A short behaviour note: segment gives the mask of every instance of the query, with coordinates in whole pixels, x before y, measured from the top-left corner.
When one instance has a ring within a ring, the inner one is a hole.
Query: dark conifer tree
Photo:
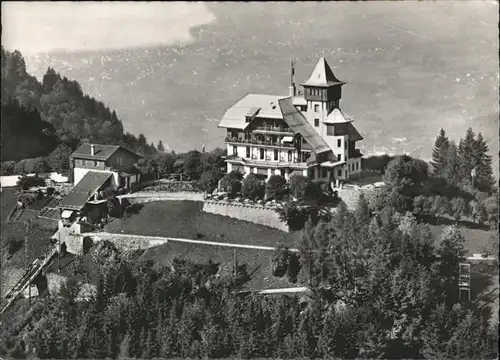
[[[449,140],[443,128],[442,127],[435,141],[434,148],[432,154],[432,159],[431,163],[433,170],[434,176],[440,176],[443,169],[445,161],[444,162],[445,155],[450,144]]]
[[[461,139],[459,145],[458,149],[458,153],[460,160],[460,174],[462,181],[467,181],[465,182],[471,183],[472,178],[471,175],[471,170],[478,166],[477,160],[478,158],[475,134],[470,126],[466,132],[465,137]]]
[[[474,154],[476,158],[475,157],[476,169],[476,178],[474,182],[475,187],[479,190],[483,192],[491,193],[494,188],[495,181],[493,176],[492,163],[492,157],[488,154],[489,150],[488,146],[484,138],[481,133],[478,133],[477,138],[475,142],[475,150]]]

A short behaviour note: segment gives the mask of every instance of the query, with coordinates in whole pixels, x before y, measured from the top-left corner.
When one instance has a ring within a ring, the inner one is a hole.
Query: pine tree
[[[458,185],[460,183],[461,161],[456,144],[452,141],[448,147],[445,154],[443,161],[443,167],[440,173],[440,177],[444,178],[448,184]]]
[[[472,182],[471,172],[477,165],[477,159],[478,159],[476,142],[475,135],[471,127],[469,127],[464,138],[460,140],[458,149],[458,153],[460,160],[460,174],[462,181],[470,183]]]
[[[475,184],[476,188],[481,191],[491,193],[494,187],[495,181],[493,176],[492,163],[492,159],[490,155],[488,155],[489,149],[484,138],[481,133],[478,133],[475,143],[474,161],[476,165],[476,175]]]
[[[431,164],[434,171],[434,175],[440,176],[444,168],[445,162],[445,156],[447,151],[450,144],[449,140],[443,128],[442,127],[435,141],[434,147],[432,155],[432,159]]]
[[[162,140],[159,140],[157,147],[157,150],[160,152],[164,152],[165,150],[164,146],[162,142]]]
[[[368,202],[365,196],[362,192],[359,196],[359,198],[355,212],[356,219],[359,225],[364,226],[368,226],[368,225],[370,221],[370,215],[371,215]]]

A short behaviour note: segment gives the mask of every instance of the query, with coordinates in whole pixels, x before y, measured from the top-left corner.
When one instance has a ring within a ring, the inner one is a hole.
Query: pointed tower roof
[[[310,77],[306,82],[301,85],[306,86],[318,86],[327,87],[335,85],[341,85],[345,84],[345,83],[337,79],[334,74],[324,57],[321,57],[318,62],[315,68]]]

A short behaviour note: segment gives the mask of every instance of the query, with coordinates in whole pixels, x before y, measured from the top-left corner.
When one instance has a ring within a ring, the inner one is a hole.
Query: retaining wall
[[[275,211],[274,208],[270,208],[266,206],[233,202],[229,203],[229,202],[206,200],[204,200],[203,211],[211,213],[251,222],[275,228],[283,231],[288,232],[288,227],[285,223],[280,221],[279,216]]]
[[[157,201],[178,200],[203,201],[204,197],[203,193],[187,192],[168,192],[140,192],[123,195],[117,197],[121,198],[125,198],[137,202],[148,202]]]

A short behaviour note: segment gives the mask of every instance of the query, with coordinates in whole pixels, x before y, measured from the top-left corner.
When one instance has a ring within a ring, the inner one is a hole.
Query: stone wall
[[[279,216],[274,209],[267,206],[252,204],[247,204],[235,202],[231,202],[206,200],[203,206],[203,212],[211,213],[251,222],[275,228],[287,232],[289,231],[287,225],[279,220]]]

